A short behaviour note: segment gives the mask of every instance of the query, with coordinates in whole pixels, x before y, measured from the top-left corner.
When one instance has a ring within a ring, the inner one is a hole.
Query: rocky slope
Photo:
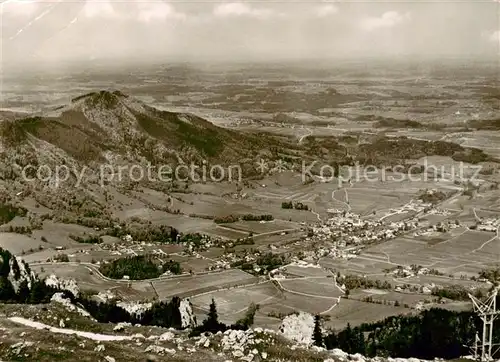
[[[16,293],[23,287],[31,289],[33,283],[38,280],[37,276],[30,268],[28,264],[24,262],[21,258],[11,254],[9,251],[0,248],[0,293],[7,293],[7,289],[13,288],[13,291]]]
[[[19,155],[25,155],[24,162],[36,159],[40,162],[63,160],[69,163],[83,163],[87,165],[104,164],[119,162],[149,162],[153,164],[195,160],[226,163],[236,162],[254,156],[273,145],[280,146],[279,140],[270,143],[268,138],[262,135],[246,134],[218,127],[206,120],[192,114],[160,111],[120,92],[99,91],[74,98],[70,104],[49,112],[43,117],[32,117],[11,121],[1,122],[2,134],[3,152],[9,154],[9,150],[15,149]]]
[[[43,307],[35,306],[0,305],[0,358],[6,360],[43,361],[69,361],[77,354],[82,361],[188,361],[192,362],[205,361],[244,361],[248,362],[257,361],[341,362],[346,361],[369,362],[420,362],[420,359],[384,358],[367,358],[359,354],[351,355],[337,349],[329,351],[302,343],[295,343],[284,337],[283,333],[257,328],[245,331],[237,330],[228,330],[224,333],[210,334],[192,338],[188,337],[187,332],[153,327],[134,326],[127,324],[99,324],[73,310],[61,306],[59,301],[55,300],[50,304]],[[293,327],[287,334],[293,333]]]
[[[74,98],[71,103],[46,112],[44,116],[28,117],[13,120],[0,116],[0,209],[6,204],[18,205],[20,200],[28,196],[35,198],[36,202],[63,216],[75,212],[74,218],[87,215],[94,217],[98,214],[103,219],[110,219],[101,215],[109,202],[102,186],[110,186],[106,192],[120,194],[138,185],[155,187],[158,191],[165,192],[176,187],[176,183],[167,180],[200,178],[204,174],[207,179],[220,176],[217,172],[211,177],[210,166],[217,165],[226,170],[230,167],[241,167],[234,176],[235,181],[242,177],[259,175],[255,160],[277,158],[277,149],[281,154],[294,153],[299,147],[294,139],[281,138],[263,133],[239,132],[219,127],[204,119],[192,114],[161,111],[120,92],[100,91]],[[192,178],[190,168],[191,164],[197,167]],[[185,166],[176,173],[177,167],[181,164]],[[224,180],[229,179],[226,171]]]

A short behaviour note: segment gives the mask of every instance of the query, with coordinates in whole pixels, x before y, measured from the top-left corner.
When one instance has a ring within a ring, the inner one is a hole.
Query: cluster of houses
[[[207,268],[210,271],[215,271],[229,269],[231,268],[231,262],[225,259],[220,259],[218,260],[217,260]]]
[[[312,250],[302,251],[302,261],[307,262],[316,262],[320,259],[324,257],[328,257],[340,259],[344,259],[348,260],[354,258],[359,254],[360,250],[359,248],[345,248],[345,244],[342,248],[338,243],[337,245],[330,247],[322,247]]]
[[[407,266],[399,266],[391,270],[391,274],[398,278],[408,278],[423,275],[442,275],[439,271],[425,267],[417,265],[409,265],[411,266],[405,265]]]
[[[341,248],[350,245],[366,244],[378,241],[391,239],[403,232],[411,230],[418,227],[418,220],[414,219],[407,221],[400,221],[388,223],[384,223],[379,220],[375,220],[363,219],[358,215],[354,213],[345,211],[338,211],[321,225],[313,228],[314,236],[315,240],[322,241],[333,241]]]
[[[398,285],[393,289],[397,292],[405,293],[418,293],[425,294],[429,295],[432,294],[432,290],[437,286],[433,283],[427,283],[423,285],[406,284]]]
[[[296,125],[292,124],[283,122],[271,121],[267,121],[263,119],[256,120],[247,118],[239,118],[237,119],[233,119],[230,123],[226,123],[228,127],[236,127],[245,126],[256,125],[264,127],[273,127],[286,128],[290,128],[294,129]]]
[[[419,213],[426,210],[430,210],[432,206],[432,204],[423,202],[422,200],[411,200],[410,202],[397,208],[391,209],[390,212],[392,214],[401,214],[411,212],[415,212]],[[432,192],[432,190],[431,190],[427,192]]]
[[[187,241],[183,243],[185,252],[189,254],[195,254],[197,250],[198,251],[205,251],[213,247],[221,241],[218,239],[213,239],[210,237],[203,237],[199,240],[193,241]]]
[[[484,219],[481,219],[481,220],[477,226],[476,229],[480,231],[495,232],[500,228],[500,219],[498,218],[488,218]]]
[[[320,226],[313,227],[314,237],[316,240],[325,241],[338,241],[340,247],[344,246],[348,243],[346,239],[364,231],[367,232],[383,225],[382,222],[378,221],[367,220],[361,219],[359,215],[347,211],[329,210],[330,214],[330,218],[322,223]]]
[[[254,263],[257,258],[256,254],[252,255],[253,254],[248,254],[244,256],[239,256],[234,253],[229,253],[223,255],[212,263],[208,268],[209,271],[215,271],[219,270],[230,269],[233,264],[240,263]],[[254,264],[254,270],[258,272],[259,268]]]
[[[426,236],[433,233],[444,233],[448,232],[453,229],[461,227],[460,221],[456,220],[452,221],[450,220],[446,220],[442,222],[438,222],[437,224],[431,225],[426,228],[421,229],[412,234],[416,237],[421,236]]]
[[[116,256],[134,256],[139,255],[144,253],[144,247],[148,245],[137,245],[131,244],[133,245],[127,244],[125,245],[121,243],[115,243],[111,244],[102,244],[100,249],[104,250],[109,251],[111,255]]]
[[[450,211],[446,209],[435,208],[431,208],[427,213],[430,215],[435,215],[448,216],[452,214],[451,211]]]
[[[222,241],[222,239],[218,237],[214,237],[207,235],[196,234],[191,238],[188,237],[184,238],[182,236],[178,236],[178,242],[182,243],[187,253],[193,253],[196,251],[202,251],[210,249],[211,247],[218,246]],[[137,246],[152,247],[158,244],[153,243],[149,243],[142,241],[138,241],[134,240],[132,236],[128,234],[129,235],[125,235],[121,238],[124,243],[129,246],[132,245]],[[118,243],[108,244],[109,245],[123,245]]]

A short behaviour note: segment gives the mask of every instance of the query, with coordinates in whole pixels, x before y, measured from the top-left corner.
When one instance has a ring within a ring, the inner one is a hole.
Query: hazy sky
[[[7,0],[1,5],[2,49],[3,61],[27,61],[48,62],[135,57],[140,59],[201,61],[206,60],[268,60],[314,58],[360,58],[364,56],[387,57],[401,55],[420,57],[458,56],[487,57],[498,56],[500,45],[500,1],[463,1],[433,0],[365,1],[252,1],[244,2],[133,0]]]

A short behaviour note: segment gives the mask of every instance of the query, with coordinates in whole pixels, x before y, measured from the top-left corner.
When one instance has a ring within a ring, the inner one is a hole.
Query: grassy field
[[[5,233],[1,232],[0,235],[0,246],[16,254],[22,254],[23,251],[27,252],[31,249],[37,250],[40,246],[45,247],[44,243],[39,239],[37,240],[26,235],[17,234],[13,233]]]
[[[255,235],[271,233],[278,233],[285,230],[287,231],[292,230],[300,229],[300,225],[296,223],[282,220],[273,220],[271,221],[263,222],[263,223],[256,221],[239,221],[234,223],[224,224],[225,228],[233,229],[239,231],[247,232],[247,233],[251,232]]]
[[[335,305],[337,304],[337,298],[313,297],[306,297],[302,295],[287,292],[283,292],[282,299],[265,307],[261,312],[280,312],[286,314],[295,311],[304,311],[313,314],[319,314],[327,311]]]
[[[135,281],[131,282],[129,287],[127,282],[122,282],[104,279],[97,273],[93,271],[84,265],[72,264],[62,264],[53,264],[33,265],[31,268],[41,276],[47,276],[53,273],[60,277],[67,278],[71,278],[75,279],[82,290],[87,290],[99,292],[110,290],[114,293],[119,295],[126,300],[142,300],[155,298],[156,294],[153,288],[149,282]]]
[[[247,307],[251,303],[259,304],[261,307],[272,302],[273,301],[280,298],[281,292],[270,282],[265,282],[265,283],[245,288],[235,288],[208,293],[190,298],[193,305],[202,310],[208,311],[208,307],[213,297],[217,305],[217,309],[219,313],[229,319],[233,319],[246,311]]]
[[[174,296],[185,297],[191,297],[195,295],[208,292],[222,288],[226,288],[231,286],[251,284],[256,283],[258,279],[249,274],[237,269],[196,275],[194,276],[183,276],[170,278],[151,282],[161,300]]]
[[[299,295],[303,294],[306,297],[314,297],[312,296],[335,298],[344,294],[335,286],[333,278],[310,278],[304,279],[280,280],[279,282],[286,291],[297,293]]]
[[[407,313],[412,313],[412,310],[406,308],[375,304],[371,303],[367,303],[355,300],[346,299],[342,299],[338,306],[334,307],[331,312],[327,314],[331,319],[325,323],[325,327],[329,327],[335,329],[341,329],[346,327],[349,322],[353,326],[381,320],[389,316]]]
[[[417,294],[404,293],[388,291],[368,289],[366,290],[357,290],[349,295],[349,299],[363,301],[363,299],[368,297],[372,298],[374,302],[381,302],[387,304],[391,304],[397,302],[402,306],[407,305],[413,307],[426,299],[430,301],[435,297],[429,295]]]
[[[213,297],[216,302],[219,314],[226,320],[234,322],[237,318],[242,316],[251,302],[259,304],[260,308],[258,315],[265,320],[266,324],[275,326],[280,320],[276,316],[288,314],[295,311],[304,311],[314,314],[328,312],[337,304],[342,293],[334,284],[334,279],[321,276],[310,277],[264,282],[257,285],[241,288],[237,287],[223,290],[213,291],[194,296],[190,299],[202,315]],[[293,270],[298,269],[310,270],[305,268],[289,267]]]
[[[469,230],[464,230],[457,235],[436,244],[430,244],[410,238],[398,238],[364,250],[360,257],[384,262],[394,265],[406,265],[415,264],[438,269],[445,273],[462,274],[471,274],[467,267],[476,266],[476,269],[486,268],[497,262],[499,253],[500,241],[495,233]]]
[[[337,270],[345,273],[354,274],[364,275],[377,274],[381,274],[384,269],[388,269],[395,266],[393,264],[377,258],[367,258],[362,256],[348,260],[344,259],[335,259],[328,257],[322,258],[320,261],[320,265],[326,268]]]
[[[332,274],[322,268],[306,267],[297,266],[291,265],[287,265],[283,270],[283,274],[293,278],[294,277],[325,277],[330,276]]]

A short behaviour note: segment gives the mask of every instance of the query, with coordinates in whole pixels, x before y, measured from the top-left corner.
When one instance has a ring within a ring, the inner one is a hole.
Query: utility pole
[[[493,361],[492,353],[493,341],[493,325],[494,321],[500,313],[500,311],[496,311],[496,300],[498,291],[498,287],[496,287],[485,301],[482,301],[469,293],[469,297],[473,303],[474,311],[481,319],[483,327],[481,340],[477,334],[476,335],[473,349],[474,351],[474,358],[481,362],[486,362]]]

